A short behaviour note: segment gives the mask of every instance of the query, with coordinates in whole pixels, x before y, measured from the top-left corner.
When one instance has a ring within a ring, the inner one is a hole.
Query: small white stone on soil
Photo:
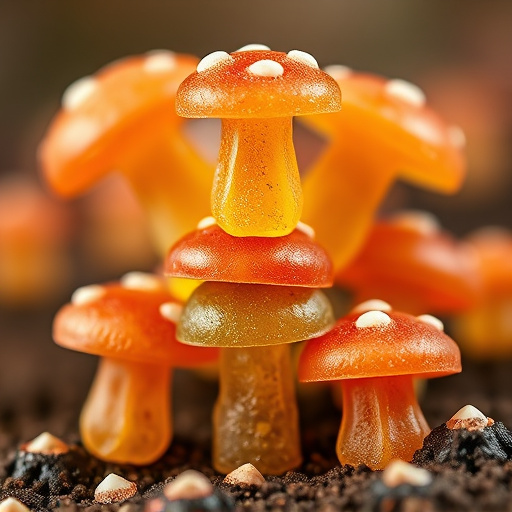
[[[67,87],[63,94],[61,103],[63,108],[69,111],[77,109],[91,97],[94,95],[99,88],[97,79],[91,76],[85,76],[75,81]]]
[[[265,484],[265,479],[255,466],[249,463],[246,463],[233,471],[227,475],[224,479],[224,483],[232,485],[237,485],[241,487],[250,486],[255,486],[260,487],[264,482]]]
[[[423,322],[431,325],[435,328],[440,331],[444,331],[444,325],[442,321],[436,317],[428,314],[425,314],[418,316],[417,319]]]
[[[306,52],[298,50],[292,50],[288,52],[287,56],[291,59],[317,69],[319,68],[318,64],[315,58],[310,54]]]
[[[113,473],[110,473],[97,487],[95,490],[94,497],[95,501],[106,504],[111,503],[116,503],[121,502],[134,496],[137,492],[137,488],[136,484],[125,479],[120,476]]]
[[[191,470],[187,470],[179,475],[171,482],[165,486],[163,491],[168,500],[178,500],[185,499],[189,500],[196,499],[200,499],[209,496],[213,493],[213,486],[210,480],[203,474],[197,471]]]
[[[322,69],[329,75],[336,80],[342,80],[346,78],[354,72],[350,67],[341,65],[329,65]]]
[[[465,429],[471,431],[482,430],[486,427],[494,424],[494,420],[485,416],[482,412],[472,405],[466,405],[459,410],[446,424],[447,428],[454,430],[461,429]]]
[[[145,291],[156,291],[165,289],[163,279],[153,274],[142,272],[130,272],[121,277],[120,282],[124,288]]]
[[[309,225],[301,221],[299,221],[296,227],[296,229],[306,234],[307,235],[311,238],[315,238],[315,230]]]
[[[357,328],[377,328],[384,327],[390,324],[392,320],[387,314],[381,311],[372,310],[367,312],[366,312],[359,316],[355,323]]]
[[[282,65],[275,61],[267,59],[263,59],[255,62],[247,68],[249,72],[255,75],[263,77],[271,77],[275,78],[283,75],[284,69]]]
[[[197,68],[197,72],[202,72],[214,67],[220,64],[234,61],[233,57],[230,56],[227,52],[223,51],[216,51],[211,53],[206,56],[198,63]]]
[[[100,285],[88,285],[76,289],[71,298],[71,303],[74,305],[79,306],[88,304],[94,302],[102,297],[106,293],[106,289]]]
[[[161,73],[171,71],[176,68],[176,57],[174,53],[170,51],[164,50],[154,50],[146,54],[146,58],[143,64],[143,68],[145,72],[152,73]]]
[[[403,484],[407,484],[415,486],[428,486],[432,481],[432,476],[429,471],[423,469],[401,460],[392,460],[384,470],[382,474],[382,479],[385,485],[390,488],[393,488]]]
[[[392,306],[388,303],[382,300],[378,299],[370,299],[359,304],[352,309],[350,313],[360,313],[367,312],[373,310],[378,311],[382,311],[384,312],[392,310]]]
[[[69,446],[58,438],[47,432],[44,432],[28,443],[23,446],[24,451],[32,453],[38,453],[48,455],[57,455],[69,452]]]
[[[21,502],[14,498],[10,497],[0,502],[0,512],[30,512],[30,509]]]
[[[216,224],[218,224],[217,223],[216,219],[212,216],[207,216],[202,219],[198,222],[197,227],[198,230],[205,229]]]
[[[401,100],[415,107],[422,107],[426,102],[426,98],[424,92],[417,86],[404,80],[398,79],[394,79],[387,82],[385,89],[386,94],[393,97]]]
[[[242,47],[235,51],[238,51],[236,52],[248,51],[261,50],[265,50],[269,51],[271,49],[267,46],[262,44],[258,44],[254,43],[256,44],[249,44]]]
[[[165,319],[177,324],[179,320],[183,310],[183,306],[177,303],[167,302],[160,305],[159,310],[161,316]]]

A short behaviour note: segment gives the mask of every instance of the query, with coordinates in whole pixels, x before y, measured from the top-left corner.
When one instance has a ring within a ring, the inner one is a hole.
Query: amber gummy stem
[[[336,446],[336,451],[341,464],[350,464],[354,466],[365,464],[375,470],[384,468],[393,459],[411,460],[415,451],[422,447],[423,440],[430,430],[416,399],[411,375],[390,377],[353,379],[341,381],[343,401],[343,416]]]
[[[80,417],[80,429],[83,442],[89,452],[101,459],[113,462],[143,465],[153,462],[165,452],[171,440],[172,428],[169,412],[171,371],[166,367],[154,365],[128,362],[107,358],[103,358],[100,362],[97,374]]]
[[[219,225],[232,236],[259,236],[274,237],[287,235],[297,226],[302,210],[302,190],[292,138],[292,117],[281,118],[247,119],[223,119],[220,154],[212,191],[212,212]]]
[[[298,417],[289,344],[272,346],[243,348],[225,348],[221,350],[220,363],[220,392],[214,411],[214,429],[213,456],[214,466],[219,472],[227,473],[250,461],[263,474],[281,474],[298,466],[302,462],[298,422]]]

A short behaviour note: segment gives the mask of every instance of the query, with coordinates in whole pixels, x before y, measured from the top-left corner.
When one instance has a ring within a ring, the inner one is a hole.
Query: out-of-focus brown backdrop
[[[482,2],[463,0],[433,0],[412,2],[408,0],[245,0],[89,0],[85,2],[62,0],[0,0],[0,180],[12,172],[37,177],[37,146],[50,120],[59,107],[61,94],[69,83],[120,57],[160,48],[202,56],[218,49],[231,51],[247,43],[258,42],[279,50],[301,49],[313,54],[322,66],[338,63],[357,69],[410,80],[424,89],[431,105],[448,120],[464,128],[468,143],[469,174],[462,191],[455,197],[443,196],[401,185],[391,192],[403,206],[429,209],[439,216],[443,225],[461,235],[485,224],[512,226],[512,2],[505,0]],[[76,380],[89,378],[95,358],[69,354],[52,346],[50,330],[52,312],[69,296],[71,289],[63,291],[61,297],[47,302],[43,310],[10,311],[0,306],[0,403],[9,405],[26,386],[33,386],[32,374],[50,390],[53,374],[65,374],[72,386]],[[108,271],[93,269],[85,276],[74,276],[73,285],[86,284],[88,278],[108,278]],[[57,364],[46,357],[61,358]]]

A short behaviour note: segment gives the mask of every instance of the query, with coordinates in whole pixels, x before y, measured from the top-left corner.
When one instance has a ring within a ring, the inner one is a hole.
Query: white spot
[[[420,321],[428,324],[440,331],[444,331],[444,325],[442,321],[436,317],[433,316],[428,314],[424,314],[419,316],[416,318]]]
[[[121,277],[120,283],[124,288],[145,291],[156,291],[163,290],[165,287],[162,278],[153,274],[142,272],[130,272]]]
[[[69,155],[79,153],[83,151],[88,147],[101,135],[102,131],[101,127],[95,120],[84,117],[71,119],[67,122],[58,145],[64,153]]]
[[[416,116],[411,116],[403,120],[402,125],[403,129],[422,140],[428,143],[439,146],[444,144],[443,133],[431,120]]]
[[[235,61],[226,51],[216,51],[211,53],[206,56],[198,63],[197,68],[197,72],[202,72],[221,64]]]
[[[366,312],[359,316],[355,323],[357,328],[380,327],[384,327],[391,323],[391,319],[385,312],[374,310]]]
[[[110,473],[97,487],[95,490],[94,497],[95,501],[106,504],[120,502],[132,497],[136,494],[137,490],[136,484],[125,479],[120,476],[113,473]]]
[[[315,58],[309,53],[298,50],[290,50],[287,55],[289,58],[293,60],[317,69],[319,68],[318,64]]]
[[[57,455],[69,452],[69,446],[58,438],[47,432],[44,432],[28,443],[23,446],[23,450],[26,452],[43,454],[48,455]]]
[[[440,225],[436,216],[428,212],[419,210],[405,210],[392,216],[391,221],[395,224],[412,230],[427,236],[440,232]]]
[[[265,50],[269,51],[271,49],[267,46],[262,44],[248,44],[236,50],[237,52],[250,51],[261,50]]]
[[[382,474],[382,480],[387,487],[392,488],[405,484],[420,487],[429,485],[432,481],[432,476],[430,472],[422,468],[419,468],[409,463],[399,460],[392,460],[384,470]]]
[[[482,412],[472,405],[467,405],[462,408],[448,421],[446,423],[447,428],[454,430],[461,429],[465,429],[471,431],[482,430],[486,427],[494,424],[494,420],[485,416]]]
[[[30,509],[21,502],[14,498],[10,497],[0,502],[0,512],[30,512]]]
[[[209,227],[217,224],[217,222],[213,216],[207,216],[200,220],[197,225],[197,229],[200,230],[205,229]]]
[[[187,470],[180,474],[171,482],[164,487],[163,492],[169,501],[178,500],[192,500],[204,498],[212,495],[214,489],[210,480],[203,474],[197,471],[191,470]]]
[[[448,129],[448,136],[452,144],[456,147],[460,149],[464,148],[466,145],[466,137],[464,131],[458,126],[450,126]]]
[[[283,75],[284,69],[282,65],[275,61],[267,59],[263,59],[255,62],[248,67],[248,71],[253,74],[258,76],[267,77],[273,77],[275,78]]]
[[[255,466],[247,462],[230,473],[224,478],[223,482],[232,485],[238,485],[242,487],[256,486],[259,487],[266,481],[262,474],[258,470]]]
[[[336,80],[342,80],[346,78],[353,73],[353,70],[349,67],[341,65],[329,65],[322,69],[329,75]]]
[[[390,304],[386,302],[379,299],[371,299],[366,301],[365,301],[354,307],[351,311],[351,313],[361,313],[371,311],[371,310],[376,311],[382,311],[384,312],[393,310]]]
[[[162,73],[166,72],[171,71],[176,68],[176,57],[174,53],[170,51],[162,50],[155,50],[146,54],[147,56],[143,64],[143,70],[149,73]]]
[[[159,308],[160,315],[165,319],[177,324],[179,320],[183,310],[183,306],[177,303],[171,302],[167,302],[161,304]]]
[[[311,238],[315,238],[315,230],[309,225],[301,221],[300,220],[295,228],[307,235]]]
[[[98,81],[94,77],[86,76],[77,80],[68,86],[63,94],[61,102],[63,108],[69,111],[77,109],[91,97],[92,97],[99,88]]]
[[[87,285],[79,288],[75,290],[71,297],[71,302],[73,305],[80,306],[89,304],[103,297],[106,292],[106,288],[101,285]]]
[[[395,79],[387,82],[385,86],[385,93],[394,98],[396,98],[416,107],[421,107],[425,105],[426,101],[426,97],[423,91],[417,86],[404,80],[399,79]]]

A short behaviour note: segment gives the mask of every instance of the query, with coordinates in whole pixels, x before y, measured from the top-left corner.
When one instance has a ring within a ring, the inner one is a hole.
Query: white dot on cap
[[[170,71],[176,68],[176,57],[174,53],[170,51],[164,50],[155,50],[146,54],[146,58],[143,64],[143,68],[145,72],[152,73],[158,73]]]
[[[444,326],[443,322],[436,317],[433,316],[428,314],[424,314],[417,317],[417,319],[432,326],[438,330],[440,331],[444,331]]]
[[[322,69],[333,78],[337,80],[341,80],[344,79],[353,73],[353,70],[349,67],[341,65],[329,65]]]
[[[269,51],[271,49],[267,46],[262,44],[248,44],[236,50],[237,52],[250,51],[261,50],[265,50]]]
[[[466,144],[466,137],[464,131],[458,126],[455,125],[448,128],[448,136],[451,142],[455,147],[460,148],[464,148]]]
[[[78,108],[91,97],[92,97],[99,88],[97,79],[90,76],[86,76],[77,80],[68,86],[63,94],[61,103],[63,108],[70,111]]]
[[[88,285],[76,289],[71,298],[71,303],[77,306],[79,306],[91,303],[99,299],[106,293],[106,289],[100,285]]]
[[[167,302],[161,304],[159,308],[160,315],[165,319],[170,321],[174,323],[178,323],[183,310],[183,306],[177,303],[171,302]]]
[[[162,278],[153,274],[142,272],[130,272],[121,277],[120,282],[121,286],[128,289],[147,291],[156,291],[164,289],[164,284]]]
[[[351,311],[351,313],[361,313],[373,310],[376,311],[391,311],[392,309],[391,305],[383,300],[377,299],[371,299],[366,301],[365,301],[354,307]]]
[[[426,98],[424,92],[417,86],[404,80],[398,79],[394,79],[387,82],[385,86],[385,91],[388,95],[401,100],[414,106],[419,107],[423,106],[426,102]]]
[[[440,225],[436,216],[429,212],[418,210],[404,210],[392,216],[390,220],[396,225],[401,226],[425,235],[431,235],[440,232]]]
[[[197,225],[197,229],[200,230],[205,229],[216,224],[217,224],[217,222],[213,216],[207,216],[200,220]]]
[[[296,227],[296,229],[302,232],[307,235],[311,238],[315,238],[315,230],[309,225],[301,221],[299,221]]]
[[[233,57],[224,51],[216,51],[207,55],[198,63],[197,68],[197,72],[202,72],[214,67],[220,64],[234,61]]]
[[[380,327],[384,327],[390,324],[392,320],[387,314],[381,311],[373,310],[366,312],[359,316],[355,323],[356,327],[359,328]]]
[[[258,76],[267,77],[274,77],[282,76],[284,72],[284,69],[282,65],[275,61],[267,59],[263,59],[255,62],[248,67],[248,71],[253,74]]]
[[[319,68],[318,64],[315,58],[309,53],[298,50],[292,50],[286,55],[291,59],[317,69]]]

